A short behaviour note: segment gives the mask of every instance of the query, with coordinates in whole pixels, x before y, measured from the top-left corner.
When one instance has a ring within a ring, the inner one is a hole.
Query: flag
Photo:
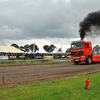
[[[35,52],[35,41],[33,47],[33,52]]]

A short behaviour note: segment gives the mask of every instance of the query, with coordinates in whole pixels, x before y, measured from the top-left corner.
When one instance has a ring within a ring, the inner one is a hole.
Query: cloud
[[[75,37],[79,35],[71,35],[71,33],[76,32],[77,32],[76,30],[75,19],[72,18],[72,12],[70,8],[70,4],[65,2],[65,0],[56,0],[54,3],[54,0],[49,0],[49,2],[42,0],[43,1],[39,0],[35,1],[36,0],[31,1],[33,0],[26,1],[28,0],[16,0],[18,1],[12,0],[7,0],[5,1],[1,1],[0,3],[1,7],[0,5],[1,14],[0,12],[1,19],[0,28],[1,26],[0,31],[4,34],[0,37],[4,38],[13,39],[20,39],[37,38],[44,38],[48,37],[55,38],[64,38]]]
[[[57,39],[60,41],[55,42],[60,44],[60,42],[63,38],[64,40],[65,46],[66,42],[67,39],[67,41],[70,39],[75,39],[79,38],[79,31],[78,33],[79,28],[79,24],[87,14],[93,11],[98,11],[100,8],[99,3],[100,5],[100,1],[98,0],[82,0],[84,1],[78,0],[0,0],[0,37],[3,39],[16,41],[19,40],[19,41],[23,40],[32,40],[37,39],[37,40],[41,39],[41,41],[45,40],[49,42],[47,43],[52,43],[52,40],[53,41]]]

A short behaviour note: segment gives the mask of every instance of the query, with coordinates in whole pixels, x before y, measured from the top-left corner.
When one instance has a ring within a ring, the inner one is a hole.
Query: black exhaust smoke
[[[80,27],[79,32],[81,40],[82,40],[86,37],[84,36],[90,36],[91,34],[91,28],[92,26],[97,27],[100,29],[100,11],[96,11],[98,12],[92,12],[87,15],[82,22],[81,21],[79,25]],[[95,33],[94,32],[94,34],[95,34]]]

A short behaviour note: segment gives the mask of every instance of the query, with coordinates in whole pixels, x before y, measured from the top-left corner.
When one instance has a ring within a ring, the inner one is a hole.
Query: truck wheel
[[[87,62],[85,63],[90,64],[92,63],[92,58],[89,56],[87,59]]]
[[[78,62],[74,61],[75,64],[79,64],[79,62],[77,61]]]

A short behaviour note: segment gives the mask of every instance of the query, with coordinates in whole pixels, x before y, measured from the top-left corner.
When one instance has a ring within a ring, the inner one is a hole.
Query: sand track
[[[64,78],[78,75],[94,73],[95,72],[99,72],[100,70],[100,63],[90,64],[92,65],[86,65],[85,63],[77,65],[73,64],[75,63],[67,62],[66,61],[64,62],[48,63],[31,64],[25,64],[19,65],[21,64],[14,65],[10,65],[0,66],[0,76],[2,76],[3,74],[4,78],[5,88],[10,88],[8,87],[12,88],[17,86],[24,85],[28,84],[35,83],[43,82],[57,79],[61,79]],[[2,80],[0,80],[0,89],[2,89]]]

